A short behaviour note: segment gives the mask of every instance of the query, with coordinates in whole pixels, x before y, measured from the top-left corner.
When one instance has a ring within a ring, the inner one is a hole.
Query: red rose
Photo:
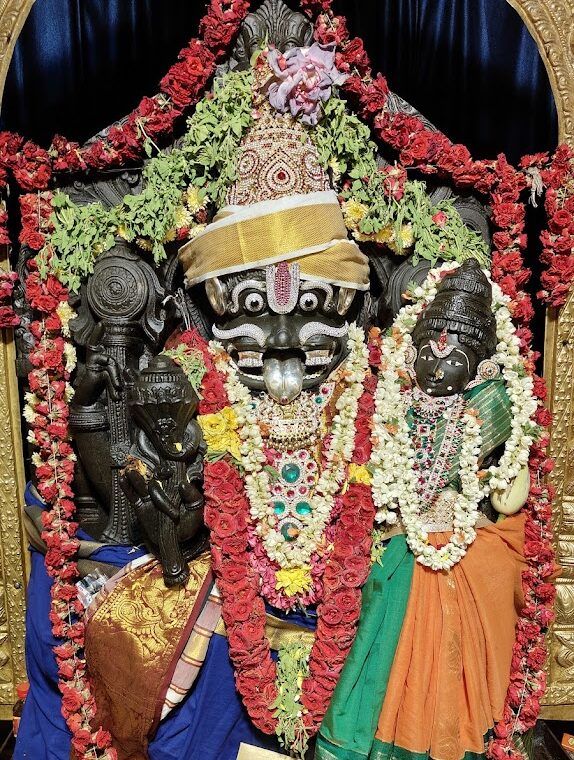
[[[361,94],[360,100],[361,112],[361,116],[366,119],[373,116],[383,110],[386,104],[389,91],[388,85],[386,79],[379,73],[375,79],[368,84]]]
[[[70,687],[65,686],[61,687],[62,695],[62,705],[69,713],[77,712],[82,706],[84,702],[82,695],[78,691]]]
[[[319,608],[319,614],[324,623],[331,626],[338,625],[342,620],[343,615],[342,610],[337,607],[334,603],[322,603]]]
[[[496,225],[503,228],[505,227],[509,227],[513,224],[522,223],[524,220],[524,216],[525,210],[523,204],[513,203],[502,202],[498,203],[494,203],[492,208],[493,212],[493,219]]]
[[[236,2],[233,10],[229,11],[222,10],[212,1],[207,14],[202,20],[200,24],[200,31],[207,47],[216,58],[219,58],[226,53],[239,28],[239,23],[247,12],[249,6],[247,2],[240,1]]]
[[[530,323],[530,322],[534,316],[534,311],[530,297],[525,294],[523,295],[525,296],[518,301],[511,303],[511,312],[514,319],[521,322]]]
[[[471,160],[471,156],[466,146],[459,144],[443,144],[441,152],[437,155],[437,165],[441,170],[452,173],[457,169],[470,164]]]
[[[346,44],[341,52],[337,52],[335,60],[337,68],[343,72],[348,72],[353,69],[357,70],[362,77],[368,73],[370,64],[368,56],[364,48],[361,38],[354,38]]]
[[[54,647],[53,651],[55,655],[58,659],[69,659],[75,656],[76,652],[76,648],[69,642],[65,642],[64,644]]]
[[[94,735],[94,742],[97,748],[102,749],[108,748],[111,744],[112,738],[111,734],[107,731],[100,727]]]
[[[18,326],[20,323],[20,319],[15,313],[13,308],[9,306],[0,306],[0,328],[8,328]]]
[[[535,414],[535,421],[543,427],[548,427],[552,422],[552,415],[550,411],[544,407],[539,407]]]
[[[60,662],[58,665],[58,674],[60,678],[67,680],[72,680],[76,671],[75,664],[72,660],[67,662]]]
[[[228,463],[220,459],[219,461],[207,463],[205,469],[206,476],[214,486],[218,486],[229,478],[233,471],[232,466]]]
[[[74,733],[71,742],[74,749],[80,756],[83,756],[91,743],[91,732],[86,729],[81,729]]]
[[[255,644],[263,641],[265,634],[265,619],[263,615],[259,621],[247,620],[239,624],[234,626],[234,635],[238,637],[244,644],[249,649]]]
[[[327,45],[334,44],[339,46],[348,39],[349,33],[345,17],[341,16],[334,16],[331,18],[325,14],[321,14],[319,17],[315,26],[314,35],[315,40],[323,45]]]
[[[202,386],[201,392],[202,398],[200,402],[199,409],[201,414],[215,413],[219,411],[228,404],[228,400],[223,381],[216,372],[209,372],[205,377]]]
[[[207,509],[206,512],[206,522],[208,522],[210,529],[219,539],[234,535],[239,531],[245,531],[245,519],[238,516],[231,515],[226,513],[215,513],[208,521],[207,516]]]
[[[412,135],[424,129],[424,126],[420,120],[415,117],[409,116],[403,113],[398,113],[390,115],[378,116],[375,121],[375,126],[379,132],[382,139],[397,150],[401,150],[409,144]]]
[[[53,167],[55,171],[73,171],[84,170],[86,167],[80,153],[80,147],[78,143],[69,141],[64,137],[60,135],[55,135],[48,151],[53,158]]]
[[[549,221],[550,228],[553,232],[560,233],[563,228],[568,227],[572,220],[572,215],[566,209],[557,210]]]
[[[311,17],[320,13],[323,11],[327,11],[331,9],[332,0],[301,0],[300,5],[301,9],[310,17]]]
[[[345,615],[349,613],[357,614],[360,607],[361,596],[359,591],[355,589],[347,589],[347,590],[339,592],[333,597],[333,602],[340,610]]]

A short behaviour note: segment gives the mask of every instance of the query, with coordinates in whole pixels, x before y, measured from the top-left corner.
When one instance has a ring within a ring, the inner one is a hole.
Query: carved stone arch
[[[572,677],[574,656],[574,469],[568,463],[574,456],[574,396],[571,379],[574,373],[574,295],[559,313],[551,313],[547,321],[545,348],[545,372],[550,388],[550,404],[555,416],[551,447],[558,464],[552,476],[558,493],[555,516],[558,557],[564,572],[558,582],[558,617],[551,637],[550,678],[544,709],[544,717],[570,719],[574,718],[574,682]],[[9,422],[0,432],[0,497],[3,506],[0,514],[0,719],[9,719],[15,698],[15,684],[25,677],[23,642],[24,638],[24,574],[22,567],[28,560],[20,519],[24,476],[20,427],[20,413],[13,342],[7,341],[0,346],[0,377],[5,379],[0,385],[0,415]],[[574,6],[571,0],[507,0],[521,17],[534,38],[547,70],[557,108],[560,140],[574,145]],[[15,43],[35,0],[0,0],[0,102]],[[0,266],[7,266],[7,252],[1,250]]]

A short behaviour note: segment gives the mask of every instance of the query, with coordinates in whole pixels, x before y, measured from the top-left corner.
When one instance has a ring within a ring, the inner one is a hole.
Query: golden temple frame
[[[554,516],[557,555],[562,571],[557,583],[557,617],[550,633],[550,654],[548,664],[549,685],[543,701],[543,718],[574,720],[574,292],[563,308],[549,313],[546,322],[544,372],[549,388],[549,406],[554,415],[551,442],[551,453],[557,462],[551,478],[557,492]],[[6,421],[0,433],[0,719],[10,719],[16,684],[25,678],[24,649],[24,613],[27,552],[21,524],[20,506],[23,502],[24,475],[18,389],[14,363],[15,355],[13,341],[7,340],[0,345],[0,375],[4,380],[0,387],[0,417]],[[535,40],[549,77],[558,113],[559,141],[574,145],[574,3],[570,0],[507,0],[520,16]],[[16,41],[35,0],[0,0],[0,103],[8,70]],[[8,263],[5,250],[0,266]]]

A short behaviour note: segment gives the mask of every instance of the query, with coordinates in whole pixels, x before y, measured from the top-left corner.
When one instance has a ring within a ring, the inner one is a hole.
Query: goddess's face
[[[299,280],[297,271],[291,279],[288,271],[284,267],[278,274],[276,266],[258,270],[229,289],[223,277],[217,286],[223,289],[219,311],[223,311],[213,328],[214,337],[222,342],[236,367],[239,379],[252,390],[266,390],[272,398],[281,403],[288,403],[296,398],[302,390],[319,386],[345,356],[348,328],[346,315],[352,305],[355,292],[320,282]],[[213,285],[211,281],[206,288],[213,306]]]
[[[462,393],[470,381],[476,374],[478,359],[476,353],[467,346],[461,344],[456,333],[443,334],[436,332],[432,338],[426,339],[417,347],[418,351],[414,369],[418,386],[431,397],[446,396]]]

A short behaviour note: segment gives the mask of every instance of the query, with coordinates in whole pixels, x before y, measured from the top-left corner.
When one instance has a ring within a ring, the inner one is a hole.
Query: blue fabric
[[[266,736],[254,728],[235,688],[233,670],[229,660],[227,640],[223,636],[213,635],[203,666],[190,694],[161,724],[149,748],[149,760],[235,760],[241,742],[279,751],[279,746],[274,737]],[[26,619],[26,664],[30,689],[26,700],[13,756],[13,760],[70,760],[70,735],[61,712],[61,697],[57,685],[58,679],[56,662],[52,649],[61,642],[53,637],[49,620],[51,579],[46,572],[43,555],[31,548],[31,574],[28,589]],[[121,567],[144,553],[129,546],[106,546],[91,555],[91,559]],[[43,503],[36,498],[28,487],[25,494],[27,503],[42,507]],[[280,614],[308,627],[314,628],[314,615],[301,620]],[[81,538],[90,539],[87,534],[80,532]]]
[[[363,37],[375,70],[387,75],[390,87],[420,110],[453,140],[467,144],[476,158],[491,158],[503,150],[514,161],[523,154],[555,147],[557,139],[557,119],[547,75],[534,42],[515,10],[504,0],[338,0],[334,8],[347,16],[352,33]],[[179,50],[197,31],[198,22],[205,9],[205,2],[142,0],[36,0],[17,45],[6,83],[2,112],[3,126],[47,144],[56,131],[80,142],[131,110],[143,95],[156,93],[160,79],[174,61]]]
[[[214,634],[208,650],[204,664],[191,692],[179,707],[161,724],[149,750],[150,760],[235,760],[241,742],[279,751],[279,746],[273,737],[266,736],[254,728],[249,719],[235,688],[233,670],[228,655],[227,639]],[[70,735],[61,714],[61,698],[57,686],[57,667],[52,648],[61,642],[52,637],[49,617],[51,580],[45,571],[43,555],[32,549],[32,568],[28,592],[26,624],[26,663],[30,688],[25,704],[14,753],[13,760],[70,760]],[[126,563],[126,547],[117,547],[117,565]],[[108,550],[108,562],[113,558]]]

